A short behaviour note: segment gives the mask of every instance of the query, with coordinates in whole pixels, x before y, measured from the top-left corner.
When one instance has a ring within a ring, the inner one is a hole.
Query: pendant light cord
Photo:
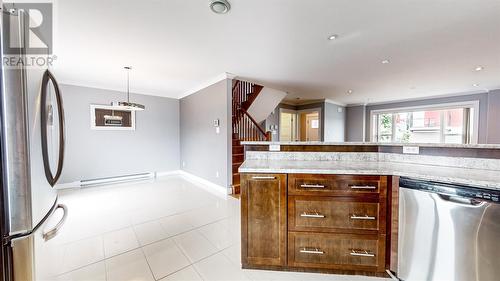
[[[130,70],[132,70],[132,66],[125,66],[124,69],[127,70],[127,101],[125,102],[121,102],[129,111],[140,110],[144,110],[145,108],[145,106],[141,104],[135,103],[131,103],[130,100]]]
[[[129,66],[125,66],[127,67],[123,67],[127,70],[127,102],[130,103],[130,87],[129,89],[130,71],[131,67]]]

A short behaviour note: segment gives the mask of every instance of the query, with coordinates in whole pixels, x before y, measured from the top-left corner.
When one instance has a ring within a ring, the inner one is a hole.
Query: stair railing
[[[252,94],[256,93],[257,89],[262,89],[262,86],[249,82],[237,80],[232,89],[232,123],[233,135],[237,135],[239,140],[246,141],[269,141],[271,138],[270,132],[266,132],[244,108],[243,104],[251,98],[252,98]],[[254,95],[252,99],[256,99]]]

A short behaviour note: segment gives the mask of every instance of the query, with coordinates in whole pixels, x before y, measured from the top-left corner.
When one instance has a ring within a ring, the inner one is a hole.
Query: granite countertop
[[[389,175],[409,177],[418,179],[475,186],[483,188],[500,189],[500,171],[437,166],[417,164],[397,163],[369,162],[337,161],[323,161],[283,160],[246,160],[239,169],[239,173],[300,173],[323,174],[356,174]]]
[[[500,144],[447,144],[425,143],[413,143],[409,144],[395,143],[388,143],[366,142],[331,142],[309,141],[284,142],[261,141],[242,141],[241,144],[244,145],[312,145],[310,146],[317,145],[334,146],[336,145],[341,146],[341,145],[364,146],[370,145],[377,146],[408,146],[431,147],[456,148],[472,148],[495,149],[500,149]]]

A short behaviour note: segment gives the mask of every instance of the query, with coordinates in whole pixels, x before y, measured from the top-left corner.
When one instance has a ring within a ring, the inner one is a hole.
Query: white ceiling
[[[233,8],[227,15],[215,15],[208,9],[209,0],[58,0],[56,7],[55,53],[57,58],[54,70],[61,82],[66,83],[121,90],[125,89],[124,65],[132,65],[131,88],[134,92],[170,97],[181,97],[225,72],[289,92],[292,99],[298,97],[309,99],[326,98],[345,104],[366,103],[477,91],[500,88],[500,0],[436,0],[229,0]],[[326,40],[330,34],[339,34],[339,39],[332,41]],[[483,65],[484,71],[475,72],[474,67]],[[390,59],[390,64],[381,64],[383,59]],[[345,94],[350,88],[354,91],[351,95]]]

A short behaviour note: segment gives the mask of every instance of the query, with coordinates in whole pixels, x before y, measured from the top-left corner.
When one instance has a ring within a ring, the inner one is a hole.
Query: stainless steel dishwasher
[[[407,281],[444,281],[448,280],[459,281],[487,281],[500,280],[500,190],[495,190],[436,182],[425,181],[406,178],[400,178],[399,203],[398,278]]]

